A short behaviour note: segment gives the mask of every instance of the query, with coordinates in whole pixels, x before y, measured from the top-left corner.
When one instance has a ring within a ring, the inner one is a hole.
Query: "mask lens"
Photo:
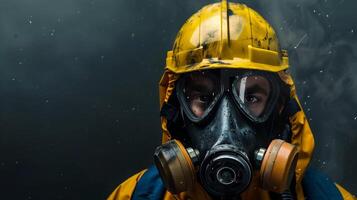
[[[271,93],[271,86],[269,81],[264,76],[258,75],[252,75],[250,76],[244,76],[239,79],[234,83],[234,87],[237,99],[239,103],[248,113],[250,115],[255,118],[262,117],[267,106]]]
[[[192,113],[195,117],[199,118],[203,117],[206,112],[211,106],[215,100],[217,96],[220,91],[220,86],[218,78],[211,72],[207,72],[201,71],[203,72],[195,72],[189,75],[184,77],[183,84],[182,93],[186,106]]]

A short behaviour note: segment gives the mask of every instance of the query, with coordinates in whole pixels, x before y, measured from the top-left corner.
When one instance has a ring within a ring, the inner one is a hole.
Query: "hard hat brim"
[[[203,59],[202,62],[193,64],[178,68],[177,67],[167,66],[166,69],[178,74],[191,72],[200,70],[219,69],[246,69],[259,70],[273,72],[277,72],[282,71],[288,69],[289,65],[288,64],[284,64],[279,66],[252,62],[249,60],[237,59],[239,60],[227,60],[207,59]]]

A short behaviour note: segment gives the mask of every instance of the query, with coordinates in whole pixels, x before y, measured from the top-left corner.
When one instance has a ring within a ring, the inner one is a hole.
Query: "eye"
[[[248,95],[246,95],[245,100],[246,102],[250,104],[259,103],[261,100],[258,96],[250,94]]]
[[[191,109],[195,115],[199,117],[203,115],[205,111],[212,101],[212,97],[209,95],[199,93],[194,95],[191,98],[190,105]]]

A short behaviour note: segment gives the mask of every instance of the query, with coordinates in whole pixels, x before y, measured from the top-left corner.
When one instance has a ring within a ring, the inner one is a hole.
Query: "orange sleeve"
[[[108,200],[130,200],[135,188],[138,181],[144,173],[147,170],[144,170],[140,172],[127,179],[127,180],[118,186],[111,194],[107,199]]]
[[[344,200],[357,200],[357,198],[353,195],[351,194],[341,186],[339,184],[335,184],[340,192]]]

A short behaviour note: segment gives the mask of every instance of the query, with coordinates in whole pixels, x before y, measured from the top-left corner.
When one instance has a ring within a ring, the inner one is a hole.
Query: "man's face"
[[[197,117],[202,117],[207,108],[208,108],[214,99],[216,95],[218,95],[220,91],[220,85],[223,81],[221,76],[218,76],[212,73],[194,72],[189,75],[186,79],[185,87],[183,88],[186,100],[189,107],[193,113]],[[269,81],[265,77],[258,75],[253,75],[251,76],[247,76],[237,80],[229,79],[233,81],[231,90],[235,90],[235,93],[238,94],[239,99],[247,108],[254,117],[260,117],[264,111],[268,101],[270,95],[271,89]]]

